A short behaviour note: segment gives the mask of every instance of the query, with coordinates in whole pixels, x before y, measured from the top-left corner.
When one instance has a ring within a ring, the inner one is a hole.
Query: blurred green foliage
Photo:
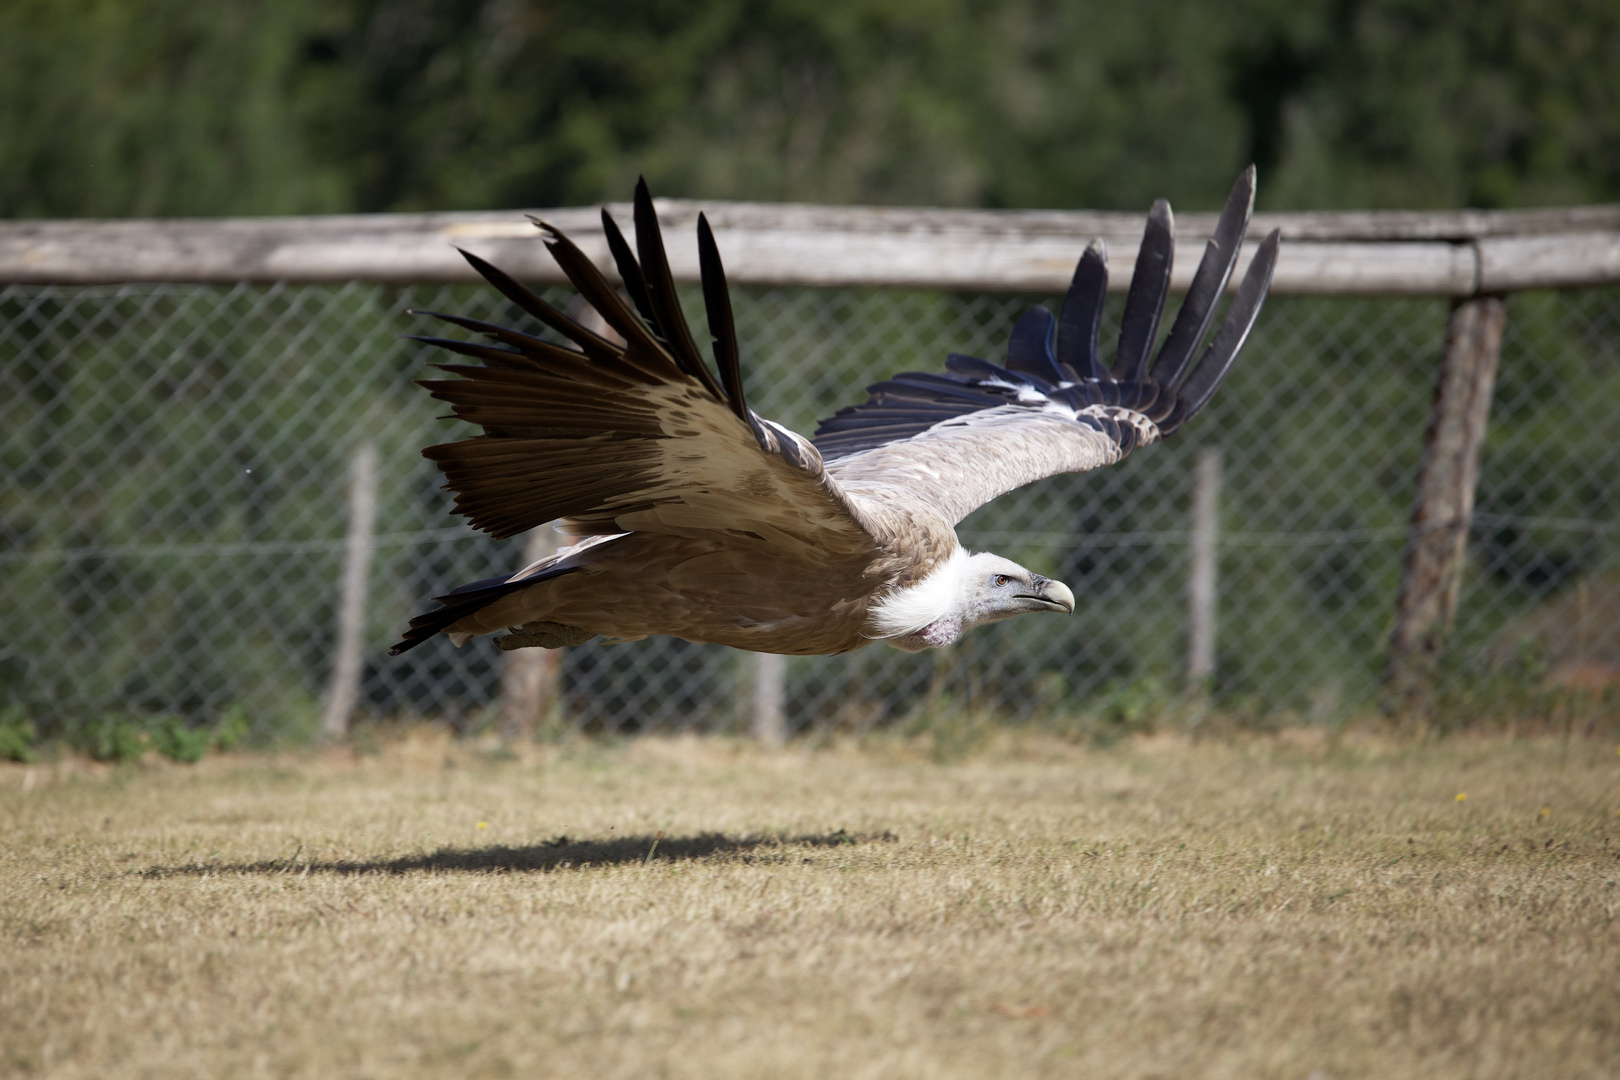
[[[220,751],[228,751],[236,748],[248,736],[251,726],[247,711],[239,704],[232,704],[225,709],[218,719],[212,734],[213,746]]]
[[[1620,6],[1606,0],[1150,0],[1131,4],[1042,0],[633,0],[284,0],[205,5],[179,0],[13,0],[0,7],[0,215],[16,217],[252,214],[561,205],[622,197],[640,172],[663,194],[694,197],[955,205],[1134,208],[1165,194],[1181,209],[1212,208],[1245,161],[1261,164],[1263,208],[1507,206],[1620,199]]]
[[[28,764],[34,760],[37,729],[21,705],[16,703],[0,708],[0,761],[10,761]]]
[[[213,743],[212,733],[206,729],[187,726],[178,716],[168,714],[156,718],[148,727],[149,738],[154,749],[174,761],[185,763],[194,763],[202,758]]]
[[[201,760],[211,749],[225,751],[236,747],[248,732],[246,712],[238,705],[232,705],[210,724],[189,722],[174,713],[143,714],[113,710],[83,719],[65,730],[71,744],[82,753],[96,761],[122,763],[139,761],[149,749],[177,762],[191,764]],[[21,717],[21,708],[13,706],[0,713],[0,757],[4,757],[10,744],[6,741],[13,716]],[[26,727],[30,749],[34,736],[32,725]],[[30,755],[12,758],[21,761],[32,760]]]
[[[85,720],[75,733],[77,749],[96,761],[122,763],[138,761],[145,753],[148,742],[145,721],[116,713],[107,713]]]

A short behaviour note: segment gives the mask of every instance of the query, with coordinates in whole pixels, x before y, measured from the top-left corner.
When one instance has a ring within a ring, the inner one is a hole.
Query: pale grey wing
[[[1261,244],[1217,332],[1203,345],[1218,302],[1236,264],[1253,203],[1254,171],[1251,166],[1235,184],[1178,315],[1156,357],[1152,348],[1167,296],[1173,249],[1173,226],[1168,203],[1154,204],[1125,305],[1118,348],[1112,365],[1104,365],[1098,351],[1098,330],[1106,286],[1106,254],[1093,244],[1081,258],[1059,319],[1040,306],[1026,314],[1011,333],[1005,366],[953,353],[943,373],[905,373],[868,388],[869,399],[820,423],[814,440],[830,471],[852,499],[882,501],[886,490],[926,502],[954,523],[996,496],[1046,476],[1087,470],[1118,461],[1133,449],[1173,433],[1207,404],[1246,341],[1268,293],[1279,249],[1280,235],[1274,230]]]
[[[455,416],[482,427],[482,435],[424,450],[445,474],[458,512],[492,535],[509,536],[563,517],[582,535],[636,531],[676,533],[723,532],[829,559],[873,550],[872,540],[825,472],[820,455],[809,441],[753,414],[744,401],[723,278],[705,223],[705,287],[722,375],[718,383],[695,347],[679,306],[646,187],[640,185],[636,200],[639,264],[606,214],[609,240],[638,316],[583,253],[561,234],[548,232],[548,247],[580,293],[622,339],[622,344],[586,329],[489,264],[468,254],[469,262],[508,298],[575,344],[572,349],[505,327],[454,316],[438,317],[496,339],[494,345],[433,338],[418,339],[483,362],[440,366],[460,378],[423,381],[423,386],[451,406]]]
[[[915,436],[831,461],[826,468],[851,498],[878,505],[896,498],[924,503],[953,525],[992,499],[1038,479],[1069,472],[1083,472],[1119,461],[1130,449],[1158,439],[1159,431],[1141,412],[1113,407],[1075,410],[1060,402],[1050,402],[1046,408],[1013,403],[982,409],[935,424]]]

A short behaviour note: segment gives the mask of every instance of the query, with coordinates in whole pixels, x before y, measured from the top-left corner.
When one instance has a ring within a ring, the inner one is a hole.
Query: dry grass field
[[[1595,1077],[1620,1075],[1620,764],[1614,743],[1455,738],[1417,745],[1299,735],[1198,742],[1154,737],[1100,749],[1009,736],[950,764],[904,742],[769,752],[714,739],[532,748],[515,758],[424,731],[384,742],[375,753],[212,758],[197,766],[48,764],[0,769],[0,1074],[61,1076],[1118,1077]]]

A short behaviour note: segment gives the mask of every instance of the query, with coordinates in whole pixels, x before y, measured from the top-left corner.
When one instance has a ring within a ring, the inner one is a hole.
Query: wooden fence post
[[[1218,564],[1218,520],[1221,460],[1220,451],[1213,447],[1202,447],[1197,453],[1192,513],[1192,539],[1188,586],[1189,627],[1187,680],[1190,689],[1207,689],[1213,681],[1215,666],[1217,570]]]
[[[501,679],[499,728],[502,740],[508,744],[534,737],[539,720],[560,706],[561,649],[523,648],[504,653]],[[532,530],[526,540],[523,557],[526,566],[558,551],[561,545],[555,527],[542,526]]]
[[[322,739],[335,740],[347,736],[351,716],[358,699],[362,675],[362,653],[367,589],[374,550],[374,530],[377,501],[378,454],[374,445],[368,442],[360,446],[351,462],[349,491],[348,524],[337,628],[336,657],[327,695],[321,729]]]
[[[752,671],[753,675],[750,730],[753,737],[764,745],[774,747],[781,746],[786,740],[786,724],[784,708],[787,657],[778,654],[756,653],[752,655]]]
[[[1400,591],[1385,676],[1385,711],[1405,717],[1422,716],[1432,705],[1436,664],[1456,611],[1482,451],[1505,320],[1505,300],[1498,296],[1481,296],[1455,302],[1451,312],[1446,346],[1425,441],[1410,527],[1408,532]]]

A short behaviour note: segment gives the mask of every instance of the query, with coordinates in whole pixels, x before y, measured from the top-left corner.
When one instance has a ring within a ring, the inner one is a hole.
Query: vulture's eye
[[[998,574],[993,578],[993,583],[996,588],[1004,588],[1008,586],[1011,580],[1009,576],[1004,574]]]

